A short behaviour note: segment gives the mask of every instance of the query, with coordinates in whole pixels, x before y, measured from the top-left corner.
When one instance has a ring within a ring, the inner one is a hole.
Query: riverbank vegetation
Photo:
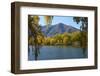
[[[41,46],[46,45],[51,46],[52,45],[56,45],[54,46],[59,45],[70,46],[68,45],[73,46],[86,47],[87,45],[87,33],[85,32],[76,31],[78,32],[68,33],[66,32],[62,34],[57,34],[53,36],[49,37],[47,37],[39,35],[37,37],[37,44],[39,45],[43,45]],[[35,40],[32,36],[29,41],[30,46],[31,45],[35,45],[35,42],[34,44]],[[84,37],[81,36],[81,33],[83,33]]]

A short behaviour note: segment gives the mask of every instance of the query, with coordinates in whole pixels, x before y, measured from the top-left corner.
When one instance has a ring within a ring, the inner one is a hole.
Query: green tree
[[[88,28],[88,18],[86,17],[73,17],[73,19],[78,25],[80,23],[81,24],[80,29],[81,34],[81,38],[80,42],[82,47],[83,47],[85,43],[87,47],[87,36],[88,32],[87,34]],[[84,35],[84,31],[85,33],[87,35]]]
[[[88,18],[86,17],[73,17],[73,19],[77,24],[81,23],[80,30],[85,31],[87,31],[88,23]]]
[[[73,32],[71,36],[71,41],[73,42],[82,40],[81,39],[81,33],[79,32]]]

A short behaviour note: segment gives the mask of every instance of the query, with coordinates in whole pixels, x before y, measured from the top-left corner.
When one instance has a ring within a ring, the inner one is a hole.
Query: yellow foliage
[[[68,43],[68,37],[64,37],[63,39],[63,43],[66,44]]]
[[[39,23],[39,16],[33,16],[33,20],[34,24],[38,25]]]

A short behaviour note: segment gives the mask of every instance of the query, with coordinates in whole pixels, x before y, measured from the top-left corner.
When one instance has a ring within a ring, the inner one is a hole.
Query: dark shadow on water
[[[34,55],[35,60],[38,60],[38,57],[40,53],[40,50],[41,46],[35,46],[37,47],[31,46],[29,47],[28,48],[28,53],[31,53],[32,50],[32,55]]]
[[[38,57],[40,53],[40,47],[38,45],[35,49],[35,60],[38,60]]]
[[[88,57],[88,53],[87,48],[83,48],[83,53],[84,57]]]

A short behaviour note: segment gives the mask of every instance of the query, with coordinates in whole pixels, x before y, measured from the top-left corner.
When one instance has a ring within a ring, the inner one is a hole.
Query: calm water
[[[37,59],[40,60],[45,60],[58,59],[68,59],[81,58],[87,58],[88,57],[87,54],[87,50],[83,51],[83,49],[81,48],[77,48],[69,46],[68,47],[64,47],[50,46],[45,46],[41,47],[38,53],[38,55]],[[33,46],[30,46],[30,50],[28,52],[28,60],[35,60],[34,49],[33,52],[31,47]]]

